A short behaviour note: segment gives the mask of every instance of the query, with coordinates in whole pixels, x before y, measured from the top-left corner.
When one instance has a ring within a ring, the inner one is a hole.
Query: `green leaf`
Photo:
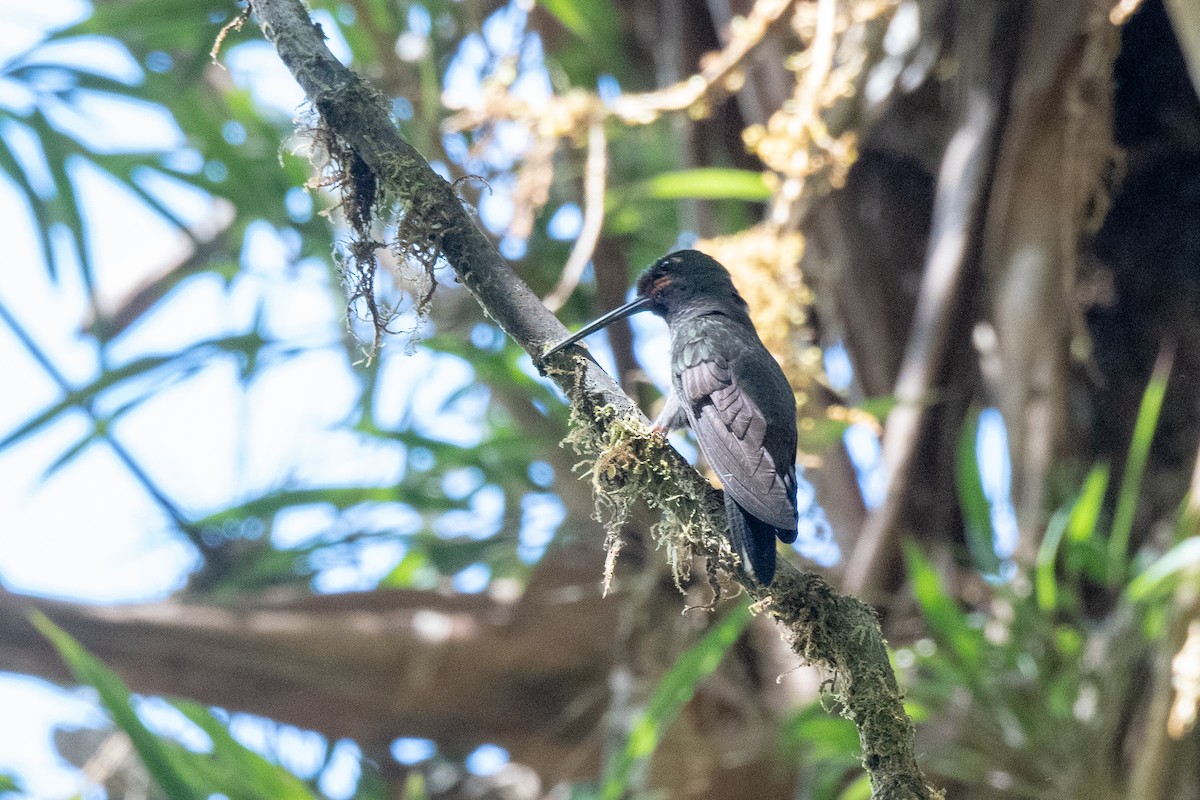
[[[666,730],[693,695],[699,683],[719,666],[729,648],[735,643],[751,619],[748,605],[743,604],[730,611],[694,646],[680,655],[658,684],[646,708],[634,722],[625,744],[606,765],[600,797],[604,800],[619,800],[625,795],[633,772],[653,753]]]
[[[761,172],[728,168],[696,168],[662,173],[634,187],[632,191],[638,195],[659,200],[698,199],[731,199],[758,202],[764,202],[772,196]]]
[[[1139,603],[1173,587],[1181,573],[1195,572],[1200,566],[1200,538],[1192,538],[1182,541],[1153,562],[1128,584],[1124,593],[1125,599],[1133,603]]]
[[[1058,553],[1064,532],[1068,529],[1071,513],[1061,509],[1051,517],[1037,555],[1035,570],[1035,587],[1038,605],[1043,611],[1052,612],[1056,609],[1058,601],[1056,567]]]
[[[97,3],[91,9],[91,15],[76,25],[58,32],[50,40],[59,41],[89,34],[110,36],[116,31],[121,32],[122,39],[133,51],[159,49],[174,53],[195,53],[202,56],[205,63],[214,37],[223,22],[238,12],[238,7],[233,3],[221,0],[156,0],[152,3],[126,2]]]
[[[1108,464],[1100,464],[1092,468],[1085,480],[1083,490],[1071,510],[1066,530],[1069,540],[1073,542],[1082,542],[1094,537],[1097,533],[1105,495],[1109,482],[1110,472]]]
[[[150,775],[171,800],[203,800],[211,793],[194,785],[186,767],[181,764],[178,752],[173,751],[163,740],[151,733],[138,716],[130,701],[130,693],[118,676],[84,649],[77,641],[40,612],[34,611],[30,618],[33,625],[52,643],[79,681],[96,689],[102,703],[112,717],[116,725],[127,734]]]
[[[1150,379],[1142,398],[1117,500],[1108,552],[1108,582],[1111,587],[1119,584],[1124,579],[1129,544],[1139,498],[1142,479],[1161,410],[1174,357],[1174,350],[1164,347],[1157,359]]]
[[[87,241],[85,215],[69,171],[72,158],[77,156],[78,146],[56,130],[51,122],[39,109],[30,116],[29,123],[39,138],[55,188],[58,217],[66,226],[71,235],[81,270],[81,277],[90,297],[94,296],[94,276],[91,258],[91,251]]]
[[[893,409],[898,405],[898,401],[895,395],[882,395],[884,396],[871,397],[856,405],[855,408],[872,416],[882,424]]]
[[[1089,554],[1097,537],[1104,500],[1109,480],[1109,468],[1107,464],[1099,464],[1092,468],[1085,480],[1080,494],[1068,508],[1062,508],[1051,517],[1037,555],[1035,570],[1035,587],[1038,606],[1043,611],[1052,613],[1059,605],[1059,587],[1056,569],[1064,539],[1069,544],[1065,566],[1067,572],[1077,575],[1081,564],[1095,566],[1095,557]]]
[[[807,761],[824,761],[836,759],[856,763],[860,757],[861,747],[857,729],[851,721],[843,717],[832,715],[819,702],[815,702],[795,714],[784,726],[781,732],[783,743],[790,749],[794,750]]]
[[[425,588],[426,577],[435,578],[437,573],[436,569],[430,564],[428,554],[416,548],[408,551],[398,564],[380,582],[380,588]]]
[[[799,432],[799,443],[801,451],[808,453],[818,453],[838,442],[854,422],[850,420],[854,412],[864,412],[874,418],[878,423],[882,423],[896,404],[895,396],[882,396],[867,399],[851,408],[846,414],[847,419],[816,418],[805,421]]]
[[[98,424],[94,430],[66,450],[50,463],[42,473],[40,480],[44,482],[69,463],[92,444],[104,437]]]
[[[935,639],[951,650],[957,656],[960,678],[972,682],[977,681],[981,675],[983,644],[981,632],[970,626],[965,614],[946,590],[932,565],[911,542],[905,542],[904,554],[915,597]]]
[[[57,265],[50,232],[55,218],[51,204],[36,191],[23,166],[11,149],[0,126],[0,172],[6,175],[16,184],[19,191],[24,197],[34,218],[36,230],[45,265],[51,280],[57,280]]]
[[[227,728],[206,709],[190,701],[174,701],[173,705],[208,735],[213,747],[212,754],[190,752],[152,733],[141,720],[132,705],[130,692],[117,675],[87,651],[68,634],[39,612],[33,612],[31,621],[52,643],[80,681],[95,688],[116,725],[128,735],[150,775],[171,800],[202,800],[214,794],[222,794],[234,800],[313,800],[313,795],[299,779],[280,766],[271,763],[234,740]]]
[[[872,797],[869,776],[864,774],[855,779],[839,796],[837,800],[868,800]]]
[[[280,510],[303,506],[327,504],[341,510],[368,503],[408,502],[426,512],[431,513],[462,508],[464,504],[439,497],[421,493],[419,489],[406,484],[398,486],[350,486],[346,487],[330,486],[274,490],[239,505],[223,509],[195,522],[197,528],[219,525],[230,522],[239,522],[248,518],[271,520]]]
[[[976,566],[983,574],[994,575],[1000,571],[1000,560],[995,551],[995,536],[991,520],[991,505],[984,492],[980,471],[977,446],[979,435],[979,408],[973,408],[965,419],[958,438],[956,466],[956,486],[966,525],[966,537],[969,551]]]
[[[190,701],[174,700],[171,704],[208,735],[213,744],[212,762],[218,764],[225,776],[223,791],[231,797],[252,797],[276,800],[312,800],[313,795],[300,779],[282,767],[269,761],[259,754],[250,750],[233,738],[225,724],[215,718],[207,708]]]
[[[619,57],[622,50],[617,23],[619,16],[611,0],[540,0],[538,4],[544,8],[568,29],[590,47],[595,48],[598,62],[602,63],[610,58]]]

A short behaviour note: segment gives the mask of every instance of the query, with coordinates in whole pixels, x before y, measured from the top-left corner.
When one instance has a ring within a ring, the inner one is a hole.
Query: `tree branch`
[[[383,192],[402,206],[411,237],[413,219],[427,227],[426,239],[416,245],[435,248],[489,315],[532,356],[541,369],[564,390],[583,429],[580,440],[603,449],[593,479],[600,494],[619,506],[643,495],[683,529],[675,544],[688,548],[736,575],[736,561],[726,542],[724,514],[720,496],[662,437],[650,434],[646,418],[614,381],[591,360],[568,352],[543,360],[546,345],[563,337],[567,331],[511,269],[466,212],[453,188],[431,170],[423,158],[399,135],[382,96],[334,58],[325,45],[320,27],[313,23],[298,0],[252,0],[262,29],[322,117],[322,127],[352,149],[355,171],[364,163]],[[927,786],[916,759],[912,724],[905,713],[874,611],[859,601],[837,595],[819,576],[782,565],[771,596],[751,582],[744,582],[747,592],[764,602],[760,606],[784,624],[793,650],[803,659],[826,666],[836,676],[846,715],[856,722],[875,798],[935,798],[940,793]]]
[[[566,760],[582,747],[590,756],[580,768],[598,770],[598,748],[589,747],[587,738],[603,717],[612,637],[616,635],[616,604],[601,603],[594,579],[572,592],[531,590],[511,604],[481,596],[398,590],[262,600],[253,607],[242,601],[219,606],[173,601],[102,608],[0,592],[0,668],[69,683],[70,673],[48,641],[33,628],[27,616],[37,609],[48,616],[114,669],[135,692],[188,697],[210,705],[258,714],[323,733],[332,738],[351,737],[374,757],[385,757],[389,743],[398,736],[426,736],[454,752],[488,741],[502,745],[518,759],[551,780],[577,777],[562,773]]]

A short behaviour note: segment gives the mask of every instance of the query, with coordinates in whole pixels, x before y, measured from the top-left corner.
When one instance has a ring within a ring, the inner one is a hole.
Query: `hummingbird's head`
[[[649,310],[670,322],[690,313],[718,312],[743,316],[748,324],[745,303],[736,290],[726,269],[713,258],[694,250],[682,250],[659,259],[637,281],[637,295],[633,300],[593,321],[575,333],[546,350],[543,358],[560,351],[590,334],[616,321],[645,310]]]
[[[745,303],[736,290],[727,270],[713,258],[696,250],[681,250],[663,257],[653,264],[637,281],[637,296],[646,302],[646,307],[657,315],[667,318],[680,311],[695,308],[727,308],[745,310]]]

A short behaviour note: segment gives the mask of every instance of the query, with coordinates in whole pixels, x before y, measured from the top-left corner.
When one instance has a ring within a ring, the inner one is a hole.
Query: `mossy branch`
[[[403,238],[395,246],[428,268],[441,256],[484,309],[567,394],[578,423],[575,442],[604,450],[593,476],[601,495],[619,504],[634,496],[649,498],[683,534],[672,532],[687,547],[736,576],[740,575],[726,541],[721,496],[661,436],[653,435],[642,412],[592,360],[567,352],[544,360],[546,346],[564,337],[568,332],[515,273],[476,225],[450,184],[434,173],[421,155],[400,136],[379,93],[335,59],[325,45],[323,33],[298,0],[252,0],[262,30],[321,116],[320,126],[352,150],[354,165],[364,164],[373,174],[371,193],[382,192],[401,208]],[[857,724],[874,798],[890,800],[938,798],[941,794],[927,785],[916,762],[913,727],[905,712],[875,613],[857,599],[837,595],[819,576],[781,564],[770,594],[746,580],[745,589],[786,628],[786,636],[800,659],[829,669],[845,714]],[[342,164],[344,181],[362,180]],[[369,209],[375,197],[360,197],[359,202]]]

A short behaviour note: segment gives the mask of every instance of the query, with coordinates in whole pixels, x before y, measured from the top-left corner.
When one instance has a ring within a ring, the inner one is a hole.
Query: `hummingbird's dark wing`
[[[797,527],[794,399],[781,370],[757,340],[751,343],[709,333],[683,343],[679,377],[681,400],[703,453],[722,481],[725,491],[749,514],[773,527],[785,542],[795,541]],[[773,410],[771,418],[763,412],[764,395],[782,408]],[[770,363],[757,364],[756,357],[770,359]]]

